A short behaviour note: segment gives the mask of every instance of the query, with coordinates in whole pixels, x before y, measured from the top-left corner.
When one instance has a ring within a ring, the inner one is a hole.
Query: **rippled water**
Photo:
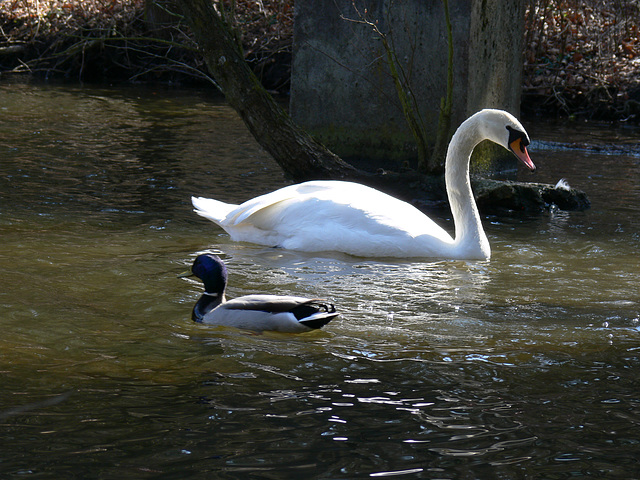
[[[385,477],[467,479],[522,478],[632,478],[640,476],[640,307],[638,299],[640,235],[640,151],[635,130],[524,122],[534,140],[531,154],[540,171],[522,179],[554,183],[561,178],[589,193],[593,208],[585,212],[554,211],[535,217],[487,217],[484,222],[494,250],[491,262],[395,261],[357,258],[339,254],[305,254],[231,242],[217,227],[192,213],[188,198],[192,193],[236,202],[287,184],[276,165],[258,148],[236,116],[225,105],[201,92],[25,86],[0,84],[0,386],[0,476],[6,478],[368,478]],[[333,299],[343,315],[320,331],[302,335],[256,334],[192,324],[189,311],[201,292],[197,283],[175,277],[202,251],[219,252],[229,265],[231,296],[257,292],[321,296]],[[612,143],[625,146],[614,154],[582,147]]]

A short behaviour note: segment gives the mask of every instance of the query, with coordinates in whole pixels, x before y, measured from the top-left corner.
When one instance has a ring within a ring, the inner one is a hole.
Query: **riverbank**
[[[49,80],[65,80],[89,82],[133,82],[190,85],[211,81],[187,29],[168,10],[160,7],[146,7],[143,0],[106,1],[102,0],[41,0],[37,2],[4,1],[0,6],[0,78],[23,74]],[[640,35],[637,23],[640,13],[640,6],[625,2],[594,0],[574,6],[560,5],[560,0],[530,0],[527,12],[522,107],[525,113],[604,120],[640,122]],[[247,60],[269,90],[285,94],[289,89],[294,1],[265,0],[254,2],[238,0],[232,16],[240,31]]]
[[[145,5],[145,0],[40,0],[36,2],[0,1],[0,78],[15,75],[26,75],[48,80],[64,80],[94,83],[112,83],[125,82],[191,85],[212,81],[184,22],[167,8],[155,5]],[[288,92],[290,71],[293,16],[293,1],[254,2],[238,1],[235,11],[230,14],[241,33],[246,58],[268,89],[279,92]]]

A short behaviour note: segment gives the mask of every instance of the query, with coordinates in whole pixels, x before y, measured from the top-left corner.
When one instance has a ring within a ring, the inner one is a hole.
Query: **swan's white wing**
[[[449,234],[416,208],[404,202],[378,191],[362,185],[347,182],[331,181],[319,181],[302,184],[295,189],[296,195],[280,196],[277,202],[253,207],[251,215],[243,215],[243,221],[236,226],[249,225],[260,232],[269,232],[267,244],[279,246],[290,249],[308,251],[340,251],[356,255],[405,256],[422,256],[426,253],[422,243],[415,241],[417,237],[426,235],[438,245],[453,242]],[[247,228],[244,240],[262,244],[255,238],[256,232]]]
[[[244,202],[232,215],[231,224],[236,225],[246,220],[252,222],[249,217],[264,209],[273,209],[284,208],[280,204],[285,201],[294,199],[301,200],[311,197],[319,192],[331,190],[331,184],[336,182],[317,181],[315,182],[307,182],[300,184],[294,184]]]
[[[245,202],[230,213],[228,225],[250,224],[265,230],[280,229],[283,224],[293,229],[298,229],[313,225],[333,228],[339,224],[349,228],[360,228],[371,234],[378,234],[391,229],[402,229],[411,234],[419,235],[432,228],[440,228],[430,219],[411,205],[371,188],[355,183],[336,181],[316,181],[290,186]]]
[[[271,193],[257,197],[227,211],[224,219],[213,220],[225,229],[234,240],[305,251],[340,251],[354,255],[371,256],[414,256],[439,255],[439,245],[453,243],[451,236],[428,217],[413,206],[379,191],[356,183],[336,181],[315,181],[289,186]],[[424,248],[430,241],[435,245],[433,252]],[[220,211],[224,211],[223,207],[213,204]],[[419,236],[428,241],[415,241]],[[212,217],[199,212],[203,216]]]

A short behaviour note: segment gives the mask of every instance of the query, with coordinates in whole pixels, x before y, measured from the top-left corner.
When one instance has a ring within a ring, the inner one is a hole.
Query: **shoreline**
[[[175,86],[202,86],[211,84],[206,67],[186,29],[158,7],[146,8],[144,0],[121,0],[117,2],[42,0],[32,5],[28,2],[1,2],[0,7],[0,81],[14,77],[57,82],[76,82],[102,84],[130,83]],[[612,1],[609,9],[596,10],[585,5],[561,11],[548,8],[554,1],[530,0],[526,21],[521,110],[524,115],[617,122],[640,123],[640,31],[633,15],[640,12],[620,11]],[[267,90],[280,94],[288,94],[291,65],[293,21],[293,0],[252,2],[237,0],[234,19],[241,33],[246,59]]]

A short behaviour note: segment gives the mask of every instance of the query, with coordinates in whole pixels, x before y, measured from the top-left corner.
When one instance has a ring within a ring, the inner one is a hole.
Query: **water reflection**
[[[0,470],[4,476],[179,478],[317,477],[328,478],[410,477],[427,478],[562,478],[570,476],[632,478],[640,475],[637,452],[640,411],[637,389],[640,346],[639,269],[638,156],[629,150],[617,155],[570,149],[531,149],[539,169],[534,180],[555,183],[562,177],[590,194],[593,209],[585,212],[552,211],[539,217],[488,217],[484,221],[494,251],[491,262],[397,261],[358,258],[334,253],[309,254],[231,242],[224,232],[192,213],[188,196],[198,194],[238,202],[285,185],[286,180],[227,107],[202,92],[95,89],[1,85],[0,160],[0,318],[4,332],[0,339],[0,427],[1,431]],[[324,330],[296,336],[207,327],[190,322],[190,312],[202,286],[175,278],[204,250],[220,254],[229,266],[229,295],[236,296],[257,292],[320,296],[333,300],[343,314]],[[545,131],[545,125],[526,124],[533,138],[562,143],[574,129]],[[631,148],[630,134],[611,131],[611,138]],[[440,212],[442,225],[451,224],[446,212]],[[575,143],[590,140],[579,130]]]

